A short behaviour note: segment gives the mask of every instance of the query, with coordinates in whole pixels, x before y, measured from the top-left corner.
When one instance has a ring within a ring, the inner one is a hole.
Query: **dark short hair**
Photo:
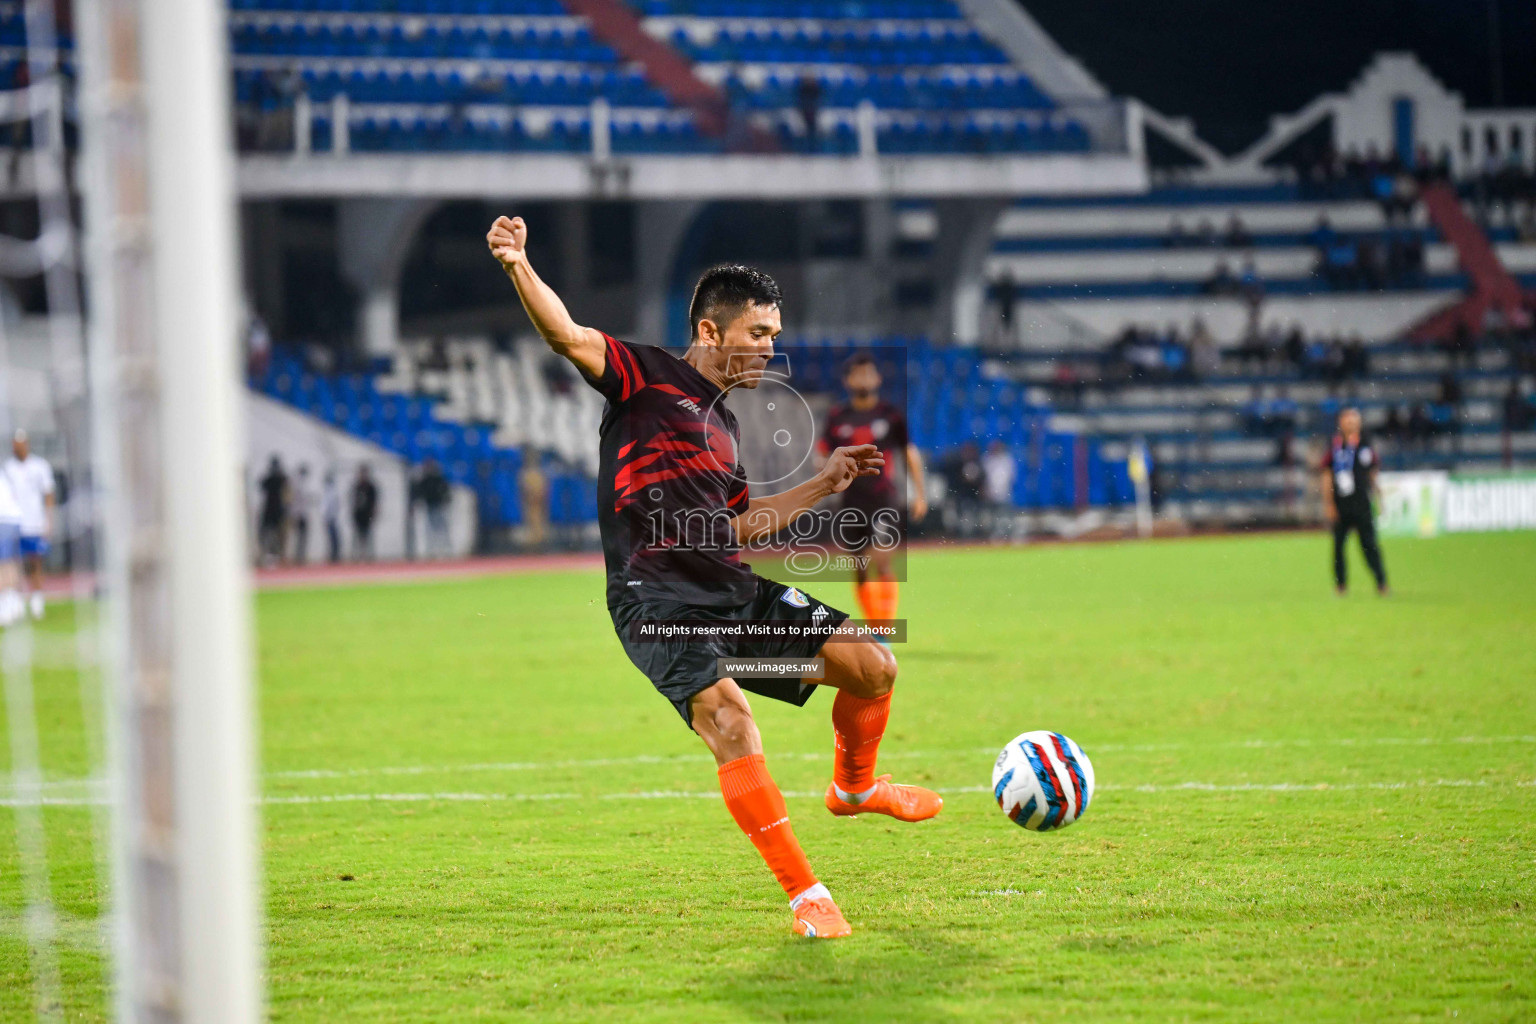
[[[741,265],[719,265],[706,271],[697,283],[689,309],[690,339],[697,336],[699,323],[706,318],[723,327],[736,319],[751,305],[778,306],[783,302],[780,288],[770,276],[757,269]]]
[[[842,375],[845,379],[855,370],[861,367],[867,366],[875,368],[878,373],[879,368],[876,360],[870,352],[858,351],[847,357],[842,365]]]

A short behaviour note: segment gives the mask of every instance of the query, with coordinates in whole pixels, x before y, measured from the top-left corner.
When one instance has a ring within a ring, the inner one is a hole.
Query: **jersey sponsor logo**
[[[830,615],[829,610],[823,605],[818,605],[812,614],[812,618],[813,622],[819,624]]]
[[[809,599],[804,593],[793,587],[788,587],[781,595],[781,601],[793,607],[800,608],[805,608],[809,606]]]
[[[701,414],[703,409],[691,398],[686,397],[679,400],[676,404],[688,411],[695,414]]]
[[[627,580],[627,585],[631,587],[638,587],[643,585],[643,580]]]

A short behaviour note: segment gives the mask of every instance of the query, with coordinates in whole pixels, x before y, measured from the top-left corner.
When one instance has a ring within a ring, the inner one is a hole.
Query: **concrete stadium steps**
[[[1263,285],[1271,288],[1283,280],[1312,281],[1318,258],[1312,247],[1292,245],[1241,249],[1211,247],[1183,249],[1133,250],[1096,249],[1042,253],[995,252],[987,260],[985,274],[993,283],[1010,276],[1016,285],[1033,288],[1053,285],[1182,282],[1200,284],[1212,278],[1222,264],[1235,276],[1250,259]],[[1455,248],[1444,243],[1425,246],[1425,273],[1432,275],[1456,275],[1460,271]]]
[[[1497,373],[1509,370],[1509,360],[1506,351],[1485,346],[1479,349],[1470,364],[1459,364],[1442,350],[1417,343],[1366,343],[1373,377],[1424,374],[1438,375],[1452,370]],[[1031,384],[1048,384],[1053,380],[1056,363],[1065,361],[1075,364],[1092,364],[1099,354],[1068,349],[1052,351],[1032,350],[1011,351],[983,359],[992,374]],[[1200,383],[1206,387],[1237,386],[1248,388],[1254,385],[1277,386],[1305,384],[1292,373],[1252,372],[1250,364],[1228,354],[1223,356],[1218,375]],[[1120,388],[1120,394],[1139,394],[1153,392],[1184,393],[1191,387],[1189,383],[1171,382],[1166,384],[1133,384]]]
[[[1382,229],[1385,223],[1379,204],[1362,200],[1318,201],[1224,202],[1180,204],[1159,204],[1154,191],[1145,205],[1062,206],[1058,208],[1018,205],[1006,212],[997,224],[998,239],[1071,239],[1086,243],[1100,237],[1134,237],[1167,240],[1176,222],[1183,227],[1189,244],[1194,244],[1194,235],[1202,224],[1209,225],[1218,239],[1224,235],[1231,217],[1237,214],[1249,234],[1306,234],[1314,230],[1320,216],[1327,215],[1333,229],[1341,233]],[[1418,211],[1410,223],[1421,228],[1430,225],[1426,216]]]
[[[1096,435],[1104,443],[1124,442],[1134,437],[1144,437],[1155,460],[1161,463],[1227,470],[1253,470],[1274,464],[1279,439],[1249,436],[1237,430],[1203,436],[1176,431],[1171,433],[1140,435]],[[1500,458],[1504,450],[1504,433],[1497,422],[1468,425],[1457,435],[1444,435],[1430,439],[1422,445],[1413,445],[1382,439],[1386,460],[1391,463],[1422,454],[1440,462],[1458,455],[1479,459]],[[1529,462],[1536,453],[1536,432],[1510,435],[1511,452]],[[1304,457],[1309,441],[1319,442],[1326,434],[1317,432],[1297,439],[1293,452],[1298,459]]]
[[[1244,419],[1241,408],[1231,407],[1193,407],[1141,409],[1119,407],[1054,413],[1049,420],[1052,429],[1098,437],[1177,434],[1205,435],[1241,430]],[[1298,420],[1302,431],[1327,429],[1338,409],[1350,404],[1359,407],[1374,426],[1391,408],[1433,400],[1438,390],[1432,383],[1416,387],[1383,385],[1371,388],[1362,386],[1358,393],[1336,399],[1333,405],[1299,403]],[[1468,396],[1462,404],[1460,418],[1464,425],[1501,423],[1502,414],[1499,400],[1508,382],[1496,381],[1479,390],[1489,392],[1479,397],[1470,382],[1463,382]]]
[[[1086,343],[1094,335],[1111,336],[1128,323],[1158,325],[1204,318],[1219,341],[1235,341],[1247,327],[1249,311],[1243,296],[1203,294],[1222,264],[1237,279],[1250,259],[1265,296],[1261,313],[1265,323],[1300,323],[1308,333],[1356,332],[1375,337],[1398,336],[1457,299],[1469,283],[1455,247],[1442,238],[1422,205],[1389,222],[1379,202],[1365,198],[1304,199],[1293,185],[1243,187],[1175,187],[1122,196],[1037,197],[1016,202],[998,219],[985,273],[994,290],[1008,281],[1015,288],[1014,326],[1003,328],[992,305],[982,334],[1029,344]],[[1422,272],[1400,277],[1386,291],[1370,291],[1359,280],[1331,281],[1316,273],[1319,257],[1314,234],[1322,216],[1339,242],[1374,242],[1385,250],[1395,241],[1423,246]],[[938,213],[932,203],[904,202],[896,215],[899,244],[915,256],[926,251],[938,234]],[[1498,253],[1518,269],[1536,261],[1536,250],[1517,244],[1508,225],[1497,235]],[[1226,244],[1234,215],[1246,237],[1237,245]]]

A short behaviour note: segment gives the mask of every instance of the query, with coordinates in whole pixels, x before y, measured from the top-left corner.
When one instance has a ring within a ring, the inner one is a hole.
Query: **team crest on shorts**
[[[809,604],[809,597],[796,588],[788,586],[781,596],[781,600],[785,603],[793,607],[800,608],[806,608]]]

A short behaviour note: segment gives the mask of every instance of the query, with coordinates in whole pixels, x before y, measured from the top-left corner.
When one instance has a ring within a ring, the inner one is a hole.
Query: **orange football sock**
[[[878,604],[878,599],[877,595],[878,585],[874,580],[862,583],[855,583],[855,589],[856,597],[865,619],[873,619],[878,618],[876,611]]]
[[[789,896],[793,898],[818,883],[792,829],[783,796],[766,769],[764,754],[753,754],[729,762],[718,769],[720,785],[727,807],[738,825],[747,835]]]
[[[860,600],[865,612],[866,618],[876,620],[887,620],[895,618],[899,593],[897,583],[893,580],[869,581],[860,587]]]
[[[832,713],[835,735],[834,786],[846,793],[854,794],[866,792],[876,783],[874,773],[879,743],[887,726],[891,694],[872,699],[861,698],[840,690],[834,701]]]

